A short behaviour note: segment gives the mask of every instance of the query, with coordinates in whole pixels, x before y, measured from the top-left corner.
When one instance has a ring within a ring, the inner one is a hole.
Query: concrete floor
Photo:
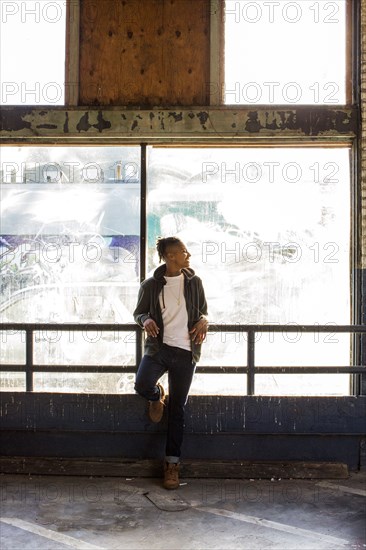
[[[167,491],[162,488],[158,479],[49,476],[1,475],[1,550],[35,549],[39,550],[84,549],[128,550],[147,549],[167,550],[230,549],[328,550],[345,549],[362,550],[366,548],[365,530],[366,472],[353,473],[347,480],[248,480],[182,479],[178,491]]]

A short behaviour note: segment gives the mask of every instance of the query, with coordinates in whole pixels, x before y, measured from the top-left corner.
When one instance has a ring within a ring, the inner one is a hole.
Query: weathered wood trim
[[[360,257],[360,282],[359,286],[360,292],[359,302],[360,306],[360,316],[361,322],[366,323],[366,0],[361,0],[360,5],[356,5],[359,9],[359,28],[357,28],[357,39],[359,43],[359,49],[356,61],[359,70],[354,82],[356,96],[359,96],[359,102],[361,115],[358,144],[359,148],[356,168],[358,173],[357,188],[357,221],[357,261]],[[361,348],[360,353],[361,363],[365,365],[366,359],[366,335],[361,340]],[[361,376],[360,387],[361,394],[366,395],[366,376]],[[366,447],[364,446],[364,456]]]
[[[223,16],[224,10],[224,2],[221,0],[210,0],[211,4],[210,9],[210,79],[209,87],[210,99],[210,106],[217,106],[222,105],[222,90],[224,78],[224,20]]]
[[[228,107],[142,110],[111,108],[67,108],[35,109],[31,107],[4,107],[0,115],[0,138],[9,142],[49,142],[53,140],[60,142],[101,142],[114,140],[118,142],[141,143],[142,141],[163,143],[180,142],[241,143],[268,140],[296,141],[313,140],[339,143],[353,140],[357,136],[358,120],[358,108],[348,107],[333,109],[321,107],[302,107],[291,109],[277,107],[265,108],[242,107],[233,109]]]
[[[335,462],[272,461],[260,462],[256,461],[220,460],[193,460],[185,459],[181,466],[181,476],[187,478],[244,479],[337,479],[347,479],[349,475],[347,465]],[[116,459],[102,458],[96,459],[74,458],[24,457],[0,457],[0,473],[9,474],[50,475],[87,476],[128,477],[161,477],[161,460]]]
[[[354,25],[358,19],[357,14],[355,16],[354,12],[357,11],[357,7],[353,4],[352,0],[347,0],[346,9],[346,68],[345,66],[346,72],[346,104],[350,105],[357,102],[357,95],[355,92],[354,80],[358,73],[358,70],[356,65],[358,58],[358,46],[356,38],[357,32]]]
[[[360,232],[361,260],[361,267],[366,270],[366,0],[361,0],[361,26],[360,33],[361,39],[360,68],[360,72],[361,120],[361,135],[360,139],[361,143],[361,151],[360,155],[361,164],[360,168],[361,174],[361,202],[362,216]]]
[[[80,0],[67,0],[66,31],[66,48],[65,71],[65,105],[70,106],[77,106],[79,101],[79,69],[80,47]]]

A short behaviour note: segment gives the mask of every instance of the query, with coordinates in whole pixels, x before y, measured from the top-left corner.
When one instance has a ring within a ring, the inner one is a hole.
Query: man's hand
[[[159,332],[159,328],[154,320],[150,318],[149,318],[144,321],[143,325],[147,335],[153,337],[157,337]]]
[[[193,341],[197,344],[201,344],[205,338],[207,333],[208,325],[208,321],[204,318],[203,318],[199,320],[189,332],[191,336],[192,341]]]

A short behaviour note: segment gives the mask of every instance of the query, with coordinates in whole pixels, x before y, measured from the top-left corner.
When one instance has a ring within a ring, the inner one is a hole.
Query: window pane
[[[314,2],[306,1],[290,2],[283,0],[272,2],[261,0],[250,2],[227,0],[225,14],[225,81],[223,93],[225,104],[346,104],[346,0],[337,0],[330,2]]]
[[[109,373],[105,374],[97,373],[50,373],[34,373],[34,391],[51,392],[84,393],[98,393],[102,394],[121,393],[134,393],[133,389],[135,376],[133,373]]]
[[[294,332],[268,333],[257,333],[255,358],[257,366],[285,367],[290,366],[349,366],[351,358],[349,353],[350,347],[350,334],[336,333],[330,328],[329,333],[306,333]],[[348,374],[326,374],[322,375],[308,374],[282,374],[278,375],[264,374],[255,376],[255,393],[265,395],[285,394],[290,395],[344,395],[349,393],[350,387],[350,378]]]
[[[258,395],[271,395],[302,396],[306,395],[317,396],[336,396],[349,394],[350,390],[349,385],[350,380],[348,376],[343,374],[278,374],[274,375],[268,374],[258,374],[255,378],[256,382],[255,393]],[[331,377],[331,384],[329,383]]]
[[[11,392],[18,391],[23,392],[26,390],[26,386],[25,373],[23,372],[0,372],[0,391],[7,391]]]
[[[66,25],[66,0],[55,0],[51,2],[27,0],[13,0],[9,2],[1,2],[0,42],[1,89],[0,105],[63,105],[65,100],[65,47]]]
[[[345,148],[282,148],[224,148],[165,149],[153,148],[149,153],[148,184],[148,267],[150,276],[159,263],[154,245],[157,236],[175,235],[182,239],[192,254],[191,264],[203,281],[208,301],[210,322],[220,324],[251,323],[350,324],[350,181],[349,150]],[[245,365],[246,351],[246,335],[209,335],[203,354],[203,365]],[[336,356],[342,365],[349,365],[350,346],[348,338],[340,340]],[[327,348],[318,353],[324,341],[311,349],[310,365],[322,365],[320,358]],[[346,374],[343,379],[342,393],[349,393],[349,378]],[[213,337],[219,341],[219,354],[208,343]],[[273,363],[270,345],[262,359]],[[301,348],[295,348],[296,363],[301,365]],[[225,375],[219,375],[218,387],[225,385]],[[333,375],[328,375],[327,382],[330,393]]]
[[[346,333],[340,333],[332,332],[331,325],[328,333],[319,332],[313,333],[289,332],[285,330],[280,332],[275,332],[257,333],[255,346],[256,364],[258,366],[284,367],[289,366],[349,366],[350,357],[346,357],[342,354],[342,350],[346,349],[350,349],[350,335]]]
[[[111,324],[132,322],[139,282],[140,196],[140,149],[136,147],[4,147],[1,151],[1,272],[0,321],[5,322],[46,322],[106,323]],[[50,340],[36,343],[34,360],[44,364],[62,364],[71,362],[71,349],[74,345],[77,361],[82,363],[129,364],[132,360],[130,348],[134,350],[134,344],[123,343],[106,346],[107,335],[100,336],[100,341],[91,345],[81,333],[74,333],[79,346],[69,342],[64,346]],[[12,352],[17,363],[24,355],[24,345],[20,341]]]
[[[202,353],[199,365],[202,366],[220,366],[224,365],[231,366],[246,366],[247,349],[243,334],[237,333],[221,332],[217,332],[208,332],[206,339],[206,343],[202,349]]]
[[[105,332],[84,330],[82,331],[38,331],[35,333],[34,346],[34,363],[41,365],[101,365],[122,366],[135,365],[136,361],[135,357],[136,341],[135,332],[119,332],[116,330]]]
[[[190,391],[190,395],[246,395],[247,391],[247,380],[245,374],[228,374],[222,375],[208,374],[195,374]]]
[[[0,354],[0,361],[2,364],[25,365],[26,358],[25,355],[25,348],[26,336],[25,331],[1,331],[0,334],[1,339]]]

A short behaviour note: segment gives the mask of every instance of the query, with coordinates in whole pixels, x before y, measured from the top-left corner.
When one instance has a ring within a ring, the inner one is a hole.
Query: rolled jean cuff
[[[166,462],[169,463],[178,464],[180,461],[180,457],[172,456],[166,456],[165,459]]]

